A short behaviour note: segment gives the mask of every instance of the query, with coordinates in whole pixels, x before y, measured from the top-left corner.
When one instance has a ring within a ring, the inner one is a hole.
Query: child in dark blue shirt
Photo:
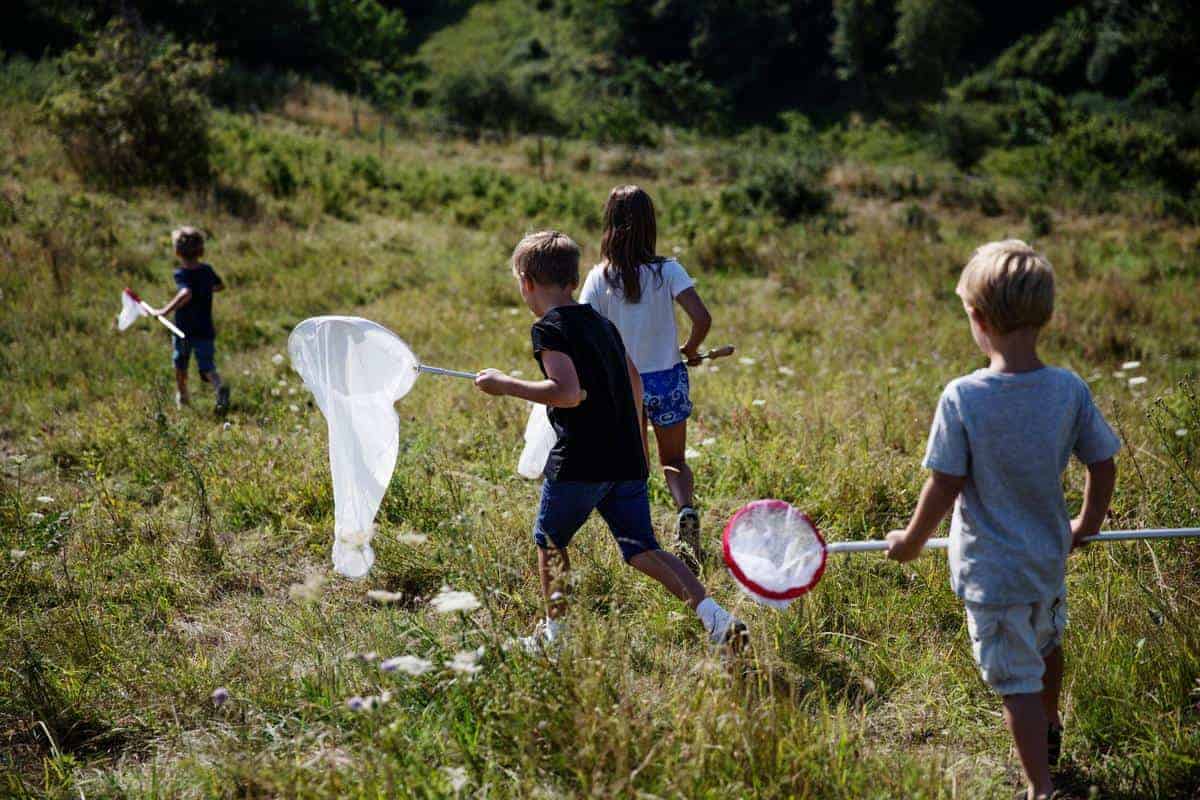
[[[210,265],[199,261],[204,254],[204,236],[198,229],[186,225],[172,232],[172,241],[180,266],[173,272],[178,294],[166,305],[157,311],[157,315],[166,315],[174,311],[176,324],[187,338],[173,337],[173,357],[177,387],[176,404],[181,407],[189,403],[187,370],[191,354],[195,354],[201,378],[213,386],[216,396],[216,408],[219,413],[227,410],[229,402],[229,387],[223,384],[215,365],[215,329],[212,317],[213,294],[226,288],[221,279]]]
[[[578,284],[579,246],[558,231],[527,235],[516,247],[511,264],[523,300],[538,318],[531,330],[533,354],[546,379],[528,382],[491,369],[478,373],[475,383],[486,394],[514,396],[545,405],[558,439],[547,461],[538,514],[533,533],[539,556],[539,573],[547,616],[532,636],[521,640],[526,649],[537,650],[557,640],[563,623],[569,564],[566,548],[594,509],[605,520],[627,564],[652,578],[694,610],[713,643],[740,648],[746,640],[746,626],[718,604],[678,558],[661,550],[653,532],[646,484],[648,473],[641,381],[615,326],[586,304],[575,303],[571,294]]]

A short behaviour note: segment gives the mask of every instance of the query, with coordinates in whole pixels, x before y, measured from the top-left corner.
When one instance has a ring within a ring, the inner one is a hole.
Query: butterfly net
[[[825,543],[819,532],[808,517],[787,503],[776,500],[760,500],[743,507],[729,521],[723,536],[724,559],[738,586],[753,599],[762,604],[782,609],[815,585],[824,570],[826,555]]]
[[[335,513],[333,565],[340,574],[353,578],[365,575],[375,560],[370,542],[374,532],[373,523],[395,467],[398,450],[399,420],[393,404],[410,391],[418,375],[416,358],[406,344],[387,329],[362,318],[326,316],[308,319],[299,324],[289,336],[288,348],[293,368],[300,374],[327,421]]]
[[[549,421],[547,408],[544,404],[531,404],[530,414],[524,434],[524,447],[518,462],[518,474],[529,479],[537,479],[542,477],[550,452],[557,441],[557,434]]]
[[[137,321],[145,313],[133,295],[132,296],[128,289],[122,291],[121,297],[122,307],[117,320],[118,330],[123,331],[127,329]]]

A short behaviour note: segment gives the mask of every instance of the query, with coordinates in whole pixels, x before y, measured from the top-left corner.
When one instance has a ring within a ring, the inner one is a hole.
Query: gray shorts
[[[1000,695],[1040,693],[1042,689],[1045,669],[1045,657],[1061,644],[1067,621],[1066,593],[1049,601],[1028,604],[998,605],[965,602],[966,615],[974,656],[984,681]]]

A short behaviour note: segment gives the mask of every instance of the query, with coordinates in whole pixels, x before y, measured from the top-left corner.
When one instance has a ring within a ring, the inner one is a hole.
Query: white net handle
[[[1147,540],[1200,537],[1200,528],[1182,528],[1178,529],[1147,529],[1110,531],[1087,537],[1083,540],[1088,543],[1136,540]],[[845,553],[879,551],[886,551],[889,545],[883,540],[836,542],[827,544],[827,553]],[[927,540],[923,549],[932,550],[948,549],[950,539],[943,537]]]

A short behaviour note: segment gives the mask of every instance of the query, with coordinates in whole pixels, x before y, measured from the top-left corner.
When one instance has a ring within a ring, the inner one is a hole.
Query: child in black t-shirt
[[[740,648],[747,639],[746,626],[721,607],[677,557],[660,549],[653,533],[646,485],[648,470],[641,380],[614,325],[585,304],[575,303],[571,294],[578,284],[580,249],[574,241],[557,231],[527,235],[513,251],[512,266],[524,302],[538,318],[531,328],[533,351],[546,380],[524,382],[493,369],[482,370],[476,378],[476,385],[487,394],[514,396],[546,405],[558,439],[547,461],[534,537],[539,550],[539,574],[546,605],[546,618],[523,644],[532,651],[555,641],[562,629],[569,564],[566,547],[593,510],[597,510],[607,523],[627,563],[651,577],[696,611],[713,642]]]
[[[229,402],[229,387],[223,383],[215,365],[215,328],[212,316],[213,294],[224,290],[224,283],[211,266],[201,262],[205,247],[203,234],[195,227],[185,226],[172,231],[172,241],[179,264],[173,275],[178,292],[167,305],[155,312],[160,317],[175,311],[175,324],[185,334],[185,338],[173,337],[173,358],[177,387],[176,402],[179,407],[189,404],[188,381],[188,366],[191,355],[195,354],[201,378],[212,385],[216,396],[216,408],[219,413],[227,410]]]

